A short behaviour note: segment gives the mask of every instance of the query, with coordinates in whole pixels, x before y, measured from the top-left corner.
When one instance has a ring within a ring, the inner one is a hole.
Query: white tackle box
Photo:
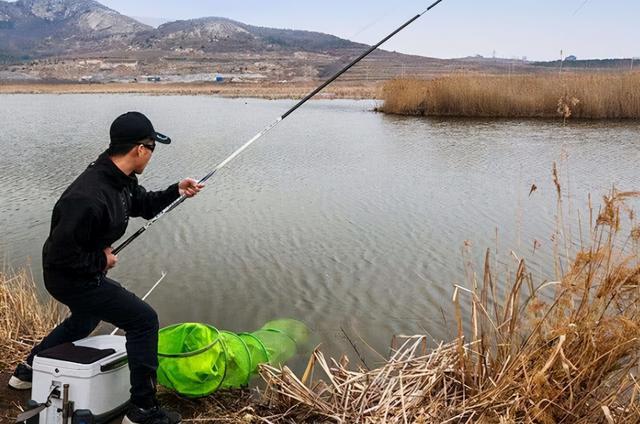
[[[39,414],[38,424],[87,424],[107,422],[126,408],[129,400],[130,381],[124,337],[106,335],[91,337],[41,352],[34,360],[33,369],[32,404],[42,404],[51,401],[50,405]]]

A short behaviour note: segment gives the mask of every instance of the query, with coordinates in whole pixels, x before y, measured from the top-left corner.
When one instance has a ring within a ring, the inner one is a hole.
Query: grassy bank
[[[28,270],[23,269],[18,271],[0,271],[0,341],[0,371],[12,370],[17,363],[24,359],[34,344],[47,334],[49,330],[62,320],[65,311],[52,299],[44,301],[39,298],[37,292],[33,277]]]
[[[226,392],[196,401],[164,396],[195,422],[307,422],[376,423],[389,422],[506,424],[511,423],[640,423],[640,384],[638,377],[640,354],[640,229],[627,202],[639,194],[614,192],[604,198],[601,208],[588,210],[586,227],[576,244],[564,243],[561,235],[567,232],[561,219],[554,235],[557,251],[556,278],[535,282],[524,259],[515,258],[513,272],[496,273],[490,265],[493,261],[488,250],[482,273],[469,272],[467,284],[455,286],[452,299],[457,312],[458,337],[454,340],[439,342],[424,336],[399,337],[393,342],[391,355],[372,368],[351,365],[346,357],[339,360],[328,359],[316,349],[303,376],[296,376],[287,368],[262,367],[261,376],[268,387],[258,398],[247,397],[247,392]],[[60,319],[51,303],[42,304],[36,297],[33,282],[27,272],[0,274],[0,334],[4,339],[1,366],[9,367],[22,357],[33,341]],[[562,210],[560,183],[554,168],[554,179],[558,192],[558,210]],[[461,302],[470,303],[470,316],[463,316]]]
[[[514,75],[457,75],[430,80],[400,79],[387,82],[382,89],[383,105],[381,109],[384,113],[407,115],[470,117],[541,118],[624,119],[640,119],[640,72],[619,73]]]

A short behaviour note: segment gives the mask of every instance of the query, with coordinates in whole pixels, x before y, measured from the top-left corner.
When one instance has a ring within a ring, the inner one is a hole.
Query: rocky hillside
[[[267,28],[252,26],[225,18],[213,17],[171,22],[161,25],[156,31],[143,33],[135,42],[135,47],[156,49],[167,51],[184,50],[188,49],[203,52],[222,52],[239,51],[246,52],[286,51],[326,52],[344,49],[362,48],[363,45],[330,35],[316,32]]]
[[[215,74],[224,74],[227,80],[264,80],[279,81],[306,80],[325,77],[364,49],[365,45],[318,32],[258,27],[219,17],[210,17],[166,23],[157,28],[150,27],[106,7],[94,0],[20,0],[13,2],[0,0],[0,80],[97,81],[101,82],[146,80],[149,75],[161,76],[161,81],[199,81],[211,79]],[[359,78],[387,78],[398,73],[397,69],[411,61],[421,68],[428,59],[385,52],[376,52],[370,59],[375,60],[373,69],[363,68]]]
[[[127,47],[135,35],[153,29],[102,5],[94,0],[19,0],[15,2],[0,1],[0,56],[22,58],[42,57],[73,53],[84,53],[100,50]]]
[[[157,28],[150,27],[92,0],[20,0],[13,2],[0,0],[0,81],[167,82],[193,82],[210,81],[222,75],[224,81],[239,82],[275,81],[283,83],[327,78],[354,57],[365,49],[365,45],[318,32],[258,27],[220,17],[210,17],[166,23]],[[380,50],[368,57],[342,77],[342,81],[367,82],[385,80],[400,76],[432,77],[453,72],[544,72],[543,67],[524,62],[481,59],[444,60],[407,55]]]
[[[0,0],[0,81],[44,81],[135,82],[142,81],[183,82],[210,81],[221,75],[225,81],[273,81],[277,82],[306,81],[328,77],[365,49],[364,45],[330,35],[316,32],[258,27],[224,18],[213,17],[171,22],[156,28],[150,27],[92,0],[20,0],[13,2]],[[512,73],[517,72],[546,72],[556,69],[557,65],[513,60],[475,58],[445,60],[395,53],[379,50],[368,57],[342,77],[341,81],[367,82],[385,80],[401,76],[431,77],[456,72]],[[583,70],[582,62],[575,61],[575,68]],[[601,63],[588,64],[585,68],[600,67]],[[624,69],[632,68],[632,63],[623,62]]]
[[[152,28],[106,7],[94,0],[21,0],[10,2],[0,0],[0,57],[24,59],[94,54],[102,55],[115,51],[139,52],[143,51],[193,53],[197,54],[208,53],[241,52],[245,53],[270,51],[285,52],[303,51],[308,52],[333,52],[346,49],[362,48],[362,45],[330,35],[314,32],[256,27],[224,18],[213,17],[166,23],[158,28]]]

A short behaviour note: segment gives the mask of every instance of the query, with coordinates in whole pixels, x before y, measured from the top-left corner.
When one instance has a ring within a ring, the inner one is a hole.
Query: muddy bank
[[[258,392],[251,390],[220,391],[213,396],[200,399],[187,399],[178,397],[170,393],[161,391],[159,397],[162,405],[180,412],[183,418],[183,422],[202,422],[251,423],[266,422],[265,419],[273,418],[281,415],[275,410],[271,410],[267,404],[260,402]],[[11,374],[7,372],[0,372],[0,423],[14,423],[16,416],[22,412],[30,397],[30,390],[18,391],[8,388],[7,384]],[[119,416],[113,419],[109,424],[120,424],[123,417]]]

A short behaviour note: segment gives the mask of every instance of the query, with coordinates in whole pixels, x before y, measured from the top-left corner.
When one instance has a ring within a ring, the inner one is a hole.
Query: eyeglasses
[[[154,145],[156,144],[147,144],[141,143],[141,145],[148,149],[152,152],[153,152],[156,146]]]

